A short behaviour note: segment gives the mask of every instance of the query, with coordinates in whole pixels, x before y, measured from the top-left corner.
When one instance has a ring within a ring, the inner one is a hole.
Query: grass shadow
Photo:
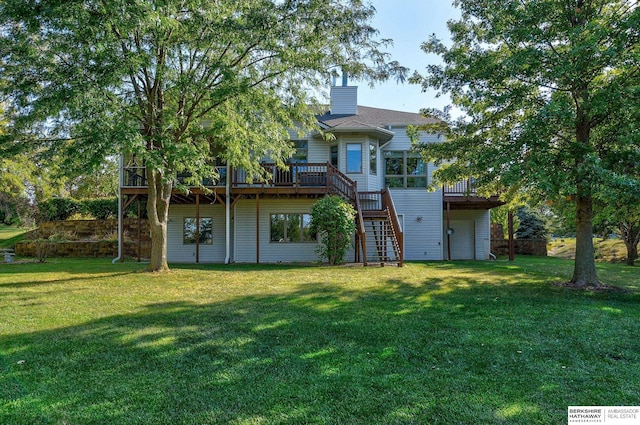
[[[217,302],[175,301],[146,303],[130,313],[110,315],[78,325],[35,332],[14,333],[0,337],[0,348],[5,362],[0,383],[0,423],[194,424],[263,423],[269,424],[474,423],[559,423],[565,421],[567,405],[635,404],[638,399],[640,348],[638,340],[640,309],[632,296],[609,297],[599,294],[587,296],[535,284],[510,284],[498,275],[458,278],[426,276],[419,279],[389,277],[381,284],[365,290],[323,280],[294,284],[285,292],[243,295]]]

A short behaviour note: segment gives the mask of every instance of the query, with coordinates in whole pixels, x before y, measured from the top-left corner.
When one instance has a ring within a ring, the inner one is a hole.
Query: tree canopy
[[[0,3],[1,94],[6,101],[9,131],[2,144],[3,152],[32,149],[34,145],[44,146],[47,155],[58,155],[68,173],[98,168],[106,156],[125,151],[145,161],[149,193],[147,205],[152,232],[151,270],[166,270],[166,228],[169,200],[179,172],[188,172],[195,183],[203,176],[216,178],[215,160],[221,160],[232,166],[244,168],[250,176],[260,174],[259,159],[267,155],[280,164],[293,152],[287,131],[295,127],[302,132],[314,127],[314,105],[319,101],[311,95],[323,87],[337,67],[356,78],[374,81],[403,76],[407,72],[382,51],[389,41],[377,39],[377,31],[368,24],[376,9],[358,0],[248,0],[226,1],[196,0],[6,0]]]
[[[615,117],[621,117],[625,105],[637,103],[640,78],[640,12],[636,1],[568,0],[458,0],[453,3],[461,8],[462,18],[448,23],[452,38],[450,47],[433,35],[422,47],[425,52],[441,55],[443,64],[429,66],[425,76],[414,75],[413,81],[451,95],[454,103],[465,115],[453,121],[447,113],[439,112],[443,124],[434,129],[447,135],[447,142],[419,146],[425,156],[447,164],[436,175],[447,182],[472,176],[485,193],[502,193],[506,198],[522,191],[535,200],[569,197],[575,200],[577,249],[572,283],[583,286],[600,284],[596,274],[592,238],[593,196],[599,186],[607,186],[612,178],[633,178],[611,159],[623,154],[640,160],[640,150],[637,142],[628,138],[605,139],[594,135]]]

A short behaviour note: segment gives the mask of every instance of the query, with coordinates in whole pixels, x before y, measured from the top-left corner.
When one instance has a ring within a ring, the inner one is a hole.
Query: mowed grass
[[[25,235],[31,229],[12,226],[8,226],[0,223],[0,249],[12,249],[15,244],[21,240]]]
[[[623,241],[619,239],[607,239],[593,238],[594,250],[594,254],[597,262],[622,262],[626,261],[627,253],[626,247]],[[576,241],[575,238],[555,238],[548,245],[548,252],[550,256],[567,259],[571,259],[575,258]]]
[[[566,423],[568,405],[640,405],[640,272],[622,265],[598,264],[600,276],[607,283],[628,288],[626,293],[584,292],[550,284],[570,277],[572,262],[557,259],[520,257],[514,262],[411,263],[402,268],[312,267],[239,265],[173,266],[173,272],[155,276],[142,272],[144,265],[135,263],[112,264],[107,260],[50,260],[46,263],[0,265],[0,424],[555,424]]]

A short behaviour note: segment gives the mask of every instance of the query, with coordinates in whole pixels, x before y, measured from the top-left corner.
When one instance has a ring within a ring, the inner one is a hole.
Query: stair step
[[[371,218],[387,218],[388,216],[388,212],[386,211],[372,211],[368,210],[366,211],[362,211],[362,215],[364,219]]]
[[[363,237],[363,251],[365,263],[369,262],[373,264],[378,263],[396,263],[401,266],[402,264],[402,251],[397,238],[391,217],[396,215],[391,201],[391,206],[381,210],[360,209],[362,221],[361,225],[364,232]],[[361,205],[356,202],[356,208]],[[380,192],[380,196],[384,196],[383,192]],[[373,196],[370,192],[367,196]],[[370,198],[365,198],[365,202],[369,199]],[[382,202],[384,205],[384,198]]]

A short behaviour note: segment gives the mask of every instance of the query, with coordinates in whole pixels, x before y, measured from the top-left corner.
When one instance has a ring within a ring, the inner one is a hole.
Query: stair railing
[[[360,205],[359,198],[357,195],[357,182],[354,182],[354,194],[353,201],[355,205],[357,220],[358,231],[360,240],[363,257],[363,263],[365,267],[367,265],[366,244],[366,231],[364,225],[364,221],[362,213],[362,209]],[[358,249],[357,245],[355,249]]]
[[[398,246],[399,258],[399,266],[403,266],[403,233],[401,229],[399,221],[393,200],[388,189],[384,189],[381,191],[382,195],[382,203],[383,209],[387,209],[393,232],[394,232]]]

